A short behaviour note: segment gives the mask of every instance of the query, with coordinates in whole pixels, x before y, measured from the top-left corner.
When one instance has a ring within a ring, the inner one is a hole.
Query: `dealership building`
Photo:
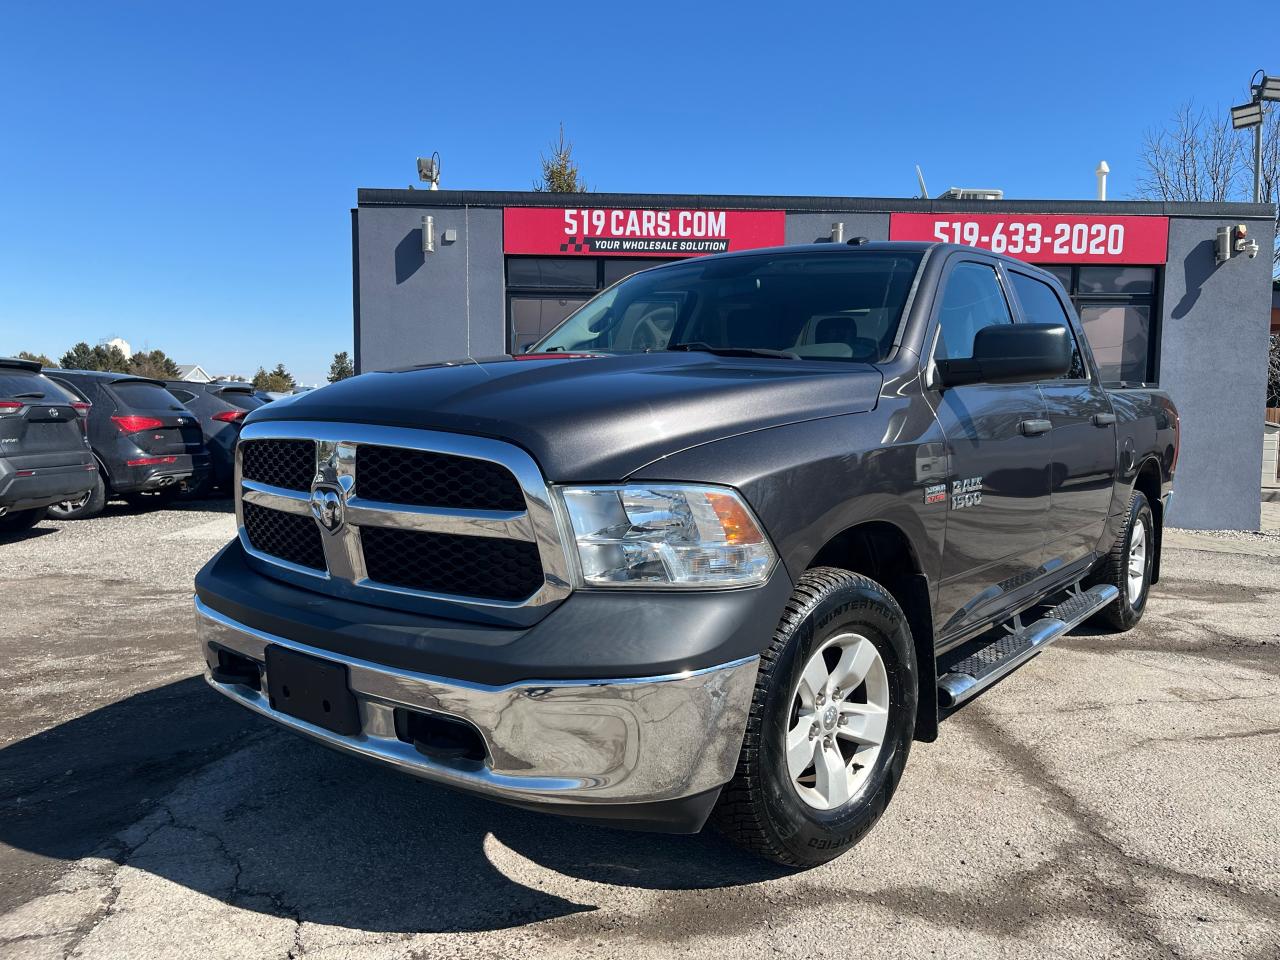
[[[1074,302],[1105,382],[1157,386],[1169,392],[1180,409],[1183,442],[1170,524],[1198,529],[1258,529],[1275,209],[1253,204],[608,194],[361,189],[352,217],[355,364],[357,372],[519,352],[600,290],[639,269],[685,257],[787,244],[868,240],[945,240],[994,249],[1042,266],[1058,275]],[[1222,258],[1221,229],[1233,255]],[[1244,249],[1251,240],[1261,251],[1252,259]]]

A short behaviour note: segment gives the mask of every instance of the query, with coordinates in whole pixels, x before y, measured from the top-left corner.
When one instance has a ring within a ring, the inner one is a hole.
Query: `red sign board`
[[[890,239],[934,241],[965,244],[990,250],[1035,263],[1056,263],[1163,264],[1167,258],[1168,219],[1155,216],[1115,216],[937,213],[893,213],[890,219]]]
[[[783,211],[691,209],[669,209],[510,207],[504,209],[504,251],[509,254],[660,257],[687,257],[779,245],[785,241],[785,215]]]

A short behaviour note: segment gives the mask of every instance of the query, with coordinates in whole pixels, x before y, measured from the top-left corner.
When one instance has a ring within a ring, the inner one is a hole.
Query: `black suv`
[[[96,483],[87,494],[51,506],[49,514],[61,520],[92,516],[102,510],[109,494],[120,496],[137,505],[146,496],[176,493],[184,483],[195,487],[204,482],[209,470],[209,457],[196,416],[167,391],[163,382],[120,373],[75,370],[49,369],[49,378],[92,406],[88,420],[88,437],[98,464]]]
[[[239,435],[241,423],[249,412],[263,405],[264,401],[256,396],[252,384],[237,381],[200,383],[173,380],[165,382],[169,392],[197,416],[210,457],[211,469],[207,486],[230,490],[233,482],[235,445]]]
[[[42,374],[40,363],[0,357],[0,534],[27,529],[45,517],[49,505],[73,496],[82,496],[92,485],[93,458],[84,432],[88,405],[61,389]]]

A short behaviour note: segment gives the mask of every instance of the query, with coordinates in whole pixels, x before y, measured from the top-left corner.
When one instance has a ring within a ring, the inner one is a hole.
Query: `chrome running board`
[[[1083,591],[1076,590],[1067,599],[1046,611],[1044,616],[1028,626],[1022,626],[1020,617],[1016,617],[1006,628],[1006,635],[949,665],[938,681],[939,704],[946,709],[956,707],[1024,664],[1046,647],[1118,598],[1120,592],[1114,585],[1100,584]]]

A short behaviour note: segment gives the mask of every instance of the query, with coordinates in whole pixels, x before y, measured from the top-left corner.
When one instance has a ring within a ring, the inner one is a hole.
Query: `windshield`
[[[776,253],[719,259],[696,260],[635,275],[606,290],[579,309],[535,346],[530,352],[567,351],[626,353],[675,349],[758,350],[821,360],[879,362],[891,351],[902,311],[923,253],[915,251],[861,253],[838,248],[828,252]]]

